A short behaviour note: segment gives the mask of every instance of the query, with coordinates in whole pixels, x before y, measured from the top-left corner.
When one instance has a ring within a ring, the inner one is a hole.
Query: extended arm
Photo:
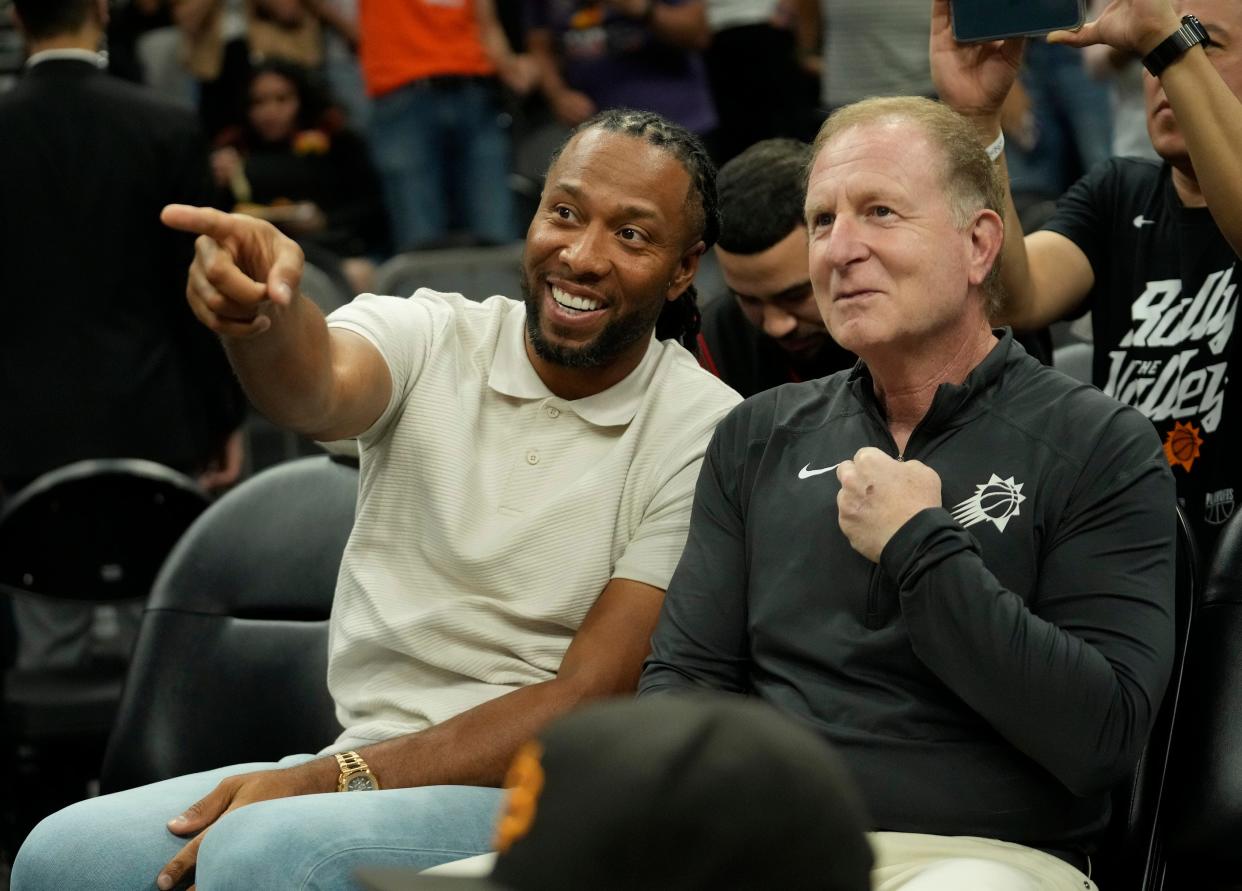
[[[253,403],[277,424],[325,441],[355,436],[365,431],[380,417],[389,400],[393,381],[378,350],[361,337],[348,331],[329,330],[319,309],[298,290],[303,261],[301,249],[267,222],[208,209],[173,205],[165,209],[161,219],[173,228],[200,233],[187,285],[187,298],[198,320],[221,336],[231,363]]]

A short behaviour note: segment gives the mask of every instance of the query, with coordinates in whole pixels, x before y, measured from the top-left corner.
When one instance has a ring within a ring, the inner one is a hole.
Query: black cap
[[[360,876],[373,888],[448,889],[484,888],[511,891],[650,889],[677,891],[728,888],[780,888],[784,891],[868,891],[873,856],[863,831],[867,821],[860,797],[836,753],[814,733],[758,701],[735,697],[665,695],[589,706],[560,719],[518,754],[506,785],[511,786],[499,833],[500,854],[492,874],[485,879],[415,874],[411,871],[374,870]]]

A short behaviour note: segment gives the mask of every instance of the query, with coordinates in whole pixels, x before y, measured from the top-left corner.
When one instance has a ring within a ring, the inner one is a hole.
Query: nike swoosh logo
[[[842,462],[824,468],[811,470],[809,463],[800,470],[798,476],[799,479],[805,479],[820,475],[835,470]]]
[[[1133,223],[1134,227],[1140,229],[1145,225],[1154,225],[1155,220],[1146,219],[1141,215],[1134,217]]]

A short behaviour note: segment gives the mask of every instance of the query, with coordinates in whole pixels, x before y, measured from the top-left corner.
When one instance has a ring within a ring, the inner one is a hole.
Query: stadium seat
[[[91,646],[92,617],[99,605],[136,609],[145,601],[160,566],[181,535],[207,506],[208,498],[192,479],[161,465],[137,459],[84,460],[43,474],[12,497],[0,512],[0,597],[8,621],[10,599],[20,599],[45,611],[63,639],[60,648],[28,649],[26,665],[12,668],[13,650],[0,654],[4,668],[0,721],[0,748],[17,784],[29,790],[8,800],[14,807],[3,814],[8,831],[20,836],[43,815],[87,795],[88,784],[98,776],[106,742],[118,710],[130,639],[118,634],[110,649]],[[22,630],[9,628],[3,636],[14,647]],[[57,602],[76,606],[66,617],[53,610]]]
[[[301,291],[316,304],[325,315],[350,302],[353,296],[344,284],[338,282],[328,272],[307,261],[302,270]]]
[[[103,792],[115,791],[195,771],[248,761],[273,760],[290,753],[318,751],[340,732],[326,684],[327,628],[341,556],[353,523],[358,481],[357,468],[324,455],[281,464],[247,481],[211,507],[186,533],[158,576],[141,627],[117,722],[108,746],[101,783]]]
[[[1148,741],[1130,778],[1115,789],[1113,796],[1113,817],[1100,851],[1093,860],[1093,877],[1103,891],[1159,891],[1164,873],[1163,835],[1169,819],[1165,805],[1170,773],[1170,742],[1184,706],[1186,684],[1190,683],[1186,668],[1192,624],[1199,625],[1195,604],[1201,584],[1199,555],[1193,531],[1183,510],[1177,507],[1177,572],[1175,594],[1175,659],[1170,681]]]
[[[1072,343],[1058,347],[1053,351],[1052,364],[1055,369],[1074,379],[1088,384],[1092,383],[1093,348],[1091,344],[1083,343]]]
[[[521,265],[523,242],[493,247],[472,247],[414,251],[397,255],[380,266],[375,275],[375,293],[409,298],[420,286],[447,293],[459,293],[471,300],[482,301],[498,293],[516,300],[522,299],[521,282]]]
[[[1224,528],[1210,561],[1194,622],[1171,749],[1166,806],[1162,815],[1165,854],[1169,869],[1164,886],[1171,891],[1182,888],[1225,889],[1239,887],[1242,870],[1242,720],[1242,520],[1236,513]]]

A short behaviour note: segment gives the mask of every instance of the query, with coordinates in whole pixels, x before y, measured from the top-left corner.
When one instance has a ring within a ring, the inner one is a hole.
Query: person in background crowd
[[[360,7],[361,63],[368,94],[372,97],[370,136],[375,160],[382,179],[397,250],[437,246],[455,228],[465,230],[476,243],[497,244],[513,241],[517,234],[513,197],[509,189],[510,139],[499,101],[500,83],[521,94],[533,88],[537,71],[531,59],[513,52],[494,10],[494,0],[365,0]]]
[[[774,138],[752,146],[721,169],[718,178],[722,231],[715,251],[729,294],[705,307],[699,342],[700,363],[746,397],[781,384],[822,377],[853,365],[857,357],[837,345],[828,332],[815,299],[809,275],[807,230],[803,214],[806,172],[812,155],[810,145],[795,140]]]
[[[217,185],[228,192],[233,210],[270,221],[292,238],[321,247],[343,262],[343,270],[356,291],[369,291],[374,257],[386,251],[387,235],[382,190],[363,139],[342,125],[340,112],[327,106],[304,70],[292,64],[273,60],[257,64],[251,76],[245,125],[222,134],[211,161]]]
[[[594,0],[585,4],[572,0],[528,0],[528,46],[540,65],[540,87],[560,121],[572,127],[602,109],[631,108],[654,111],[699,135],[709,134],[716,126],[717,119],[700,53],[711,40],[704,0]]]
[[[29,54],[23,78],[0,102],[0,303],[7,321],[0,329],[0,404],[5,432],[0,437],[0,502],[46,471],[87,458],[145,458],[196,476],[210,490],[235,482],[242,466],[241,424],[245,407],[219,345],[203,333],[177,295],[184,289],[184,265],[192,258],[192,239],[159,226],[159,210],[169,201],[204,201],[210,194],[206,149],[193,114],[163,101],[149,90],[108,75],[97,50],[106,20],[106,5],[98,0],[16,0],[15,9]],[[16,602],[16,619],[25,632],[19,640],[19,663],[24,667],[72,666],[86,657],[92,607],[78,604],[50,605]]]
[[[1101,44],[1141,56],[1150,73],[1144,81],[1149,135],[1164,163],[1114,158],[1078,181],[1060,201],[1054,218],[1024,239],[1012,211],[1000,271],[1007,296],[1000,317],[1017,328],[1037,327],[1086,310],[1091,311],[1095,347],[1092,380],[1108,395],[1139,410],[1155,425],[1203,554],[1209,556],[1221,526],[1235,511],[1237,481],[1237,386],[1230,373],[1237,302],[1235,277],[1242,238],[1242,115],[1242,8],[1229,0],[1115,0],[1079,32],[1060,32],[1049,39],[1077,46]],[[933,36],[933,71],[943,99],[970,116],[982,142],[991,143],[998,133],[997,111],[1013,83],[1020,42],[984,47],[958,46],[952,39],[948,0],[938,0]],[[1194,11],[1201,26],[1180,17]],[[1165,44],[1186,23],[1186,35]]]
[[[875,889],[912,891],[1090,891],[1088,852],[1108,823],[1112,788],[1133,770],[1156,715],[1173,663],[1174,509],[1172,479],[1151,426],[1138,412],[1041,365],[988,319],[996,297],[994,267],[1003,242],[1003,184],[970,123],[938,102],[922,98],[873,99],[834,112],[817,138],[805,203],[814,291],[833,338],[860,356],[858,367],[817,381],[783,386],[748,399],[720,424],[703,461],[686,548],[668,589],[639,694],[709,689],[759,697],[816,729],[837,748],[859,784],[874,825]]]
[[[357,518],[343,560],[331,621],[328,681],[344,730],[321,754],[219,769],[78,803],[36,826],[13,864],[12,889],[172,887],[194,875],[205,886],[264,888],[348,887],[355,867],[376,859],[422,868],[489,850],[504,773],[517,748],[556,716],[587,700],[633,691],[667,581],[685,542],[694,479],[712,429],[739,396],[702,370],[674,338],[694,342],[694,273],[718,231],[713,167],[699,139],[651,113],[605,113],[577,130],[555,160],[526,240],[523,302],[495,296],[483,304],[422,289],[409,299],[364,295],[325,320],[312,301],[298,293],[301,253],[265,221],[205,209],[170,207],[164,217],[174,227],[202,232],[186,295],[201,321],[219,334],[251,398],[272,420],[323,440],[358,437],[362,464]]]
[[[813,64],[821,73],[821,101],[828,111],[870,97],[900,95],[934,96],[934,89],[928,71],[928,50],[927,29],[929,12],[926,0],[872,0],[862,3],[852,0],[800,0],[799,13],[808,20],[815,19],[821,38],[821,58]]]
[[[799,48],[813,45],[819,36],[813,32],[819,17],[800,15],[795,0],[707,0],[707,19],[713,35],[704,56],[719,124],[712,138],[717,163],[722,165],[755,143],[775,137],[810,138],[815,130],[819,88],[818,71],[810,71],[799,63]]]
[[[253,61],[275,58],[287,60],[309,69],[316,69],[322,63],[322,31],[319,19],[308,6],[309,0],[173,0],[173,19],[182,32],[182,55],[186,67],[199,84],[199,110],[206,131],[211,140],[224,129],[240,122],[236,112],[237,98],[243,95]]]

